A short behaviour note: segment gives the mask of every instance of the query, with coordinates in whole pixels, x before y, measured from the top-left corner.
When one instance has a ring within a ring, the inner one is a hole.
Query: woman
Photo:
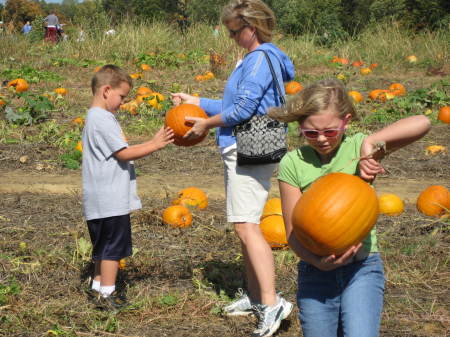
[[[249,295],[245,294],[223,309],[227,315],[247,315],[253,313],[258,317],[258,326],[252,335],[259,337],[272,335],[278,328],[282,320],[289,316],[293,305],[276,293],[274,260],[271,249],[263,237],[259,227],[260,217],[270,189],[270,179],[278,164],[236,166],[236,140],[232,133],[233,126],[249,119],[253,114],[262,115],[266,114],[268,108],[279,105],[279,97],[274,84],[276,80],[284,92],[283,82],[294,79],[294,67],[288,56],[270,42],[275,24],[275,17],[271,9],[260,0],[236,0],[225,6],[222,15],[222,22],[229,31],[229,36],[241,47],[247,50],[248,54],[238,64],[226,83],[223,99],[216,100],[191,96],[184,93],[174,93],[172,98],[175,104],[186,103],[200,105],[210,118],[190,118],[194,123],[193,128],[184,137],[195,138],[201,136],[211,128],[217,127],[217,141],[224,164],[227,210],[227,220],[233,224],[241,243],[245,264],[247,284]],[[274,80],[262,49],[268,54],[273,65],[277,79]]]

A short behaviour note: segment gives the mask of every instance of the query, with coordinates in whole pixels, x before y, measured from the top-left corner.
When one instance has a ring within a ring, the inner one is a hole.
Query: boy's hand
[[[386,147],[384,142],[379,142],[375,144],[368,142],[366,137],[361,146],[361,152],[359,164],[360,176],[363,179],[370,182],[375,179],[376,175],[380,173],[385,173],[384,169],[381,165],[379,161],[384,155],[386,152]]]
[[[172,129],[168,127],[165,128],[163,125],[153,137],[151,141],[157,150],[161,149],[174,141],[174,133]]]
[[[200,98],[195,96],[190,95],[183,93],[171,93],[172,103],[176,106],[180,105],[181,103],[192,104],[199,106],[200,104]]]
[[[353,246],[349,248],[346,252],[339,256],[333,255],[321,257],[319,259],[314,265],[319,269],[323,271],[330,271],[342,266],[346,265],[352,262],[353,258],[362,246],[362,242],[357,245]]]

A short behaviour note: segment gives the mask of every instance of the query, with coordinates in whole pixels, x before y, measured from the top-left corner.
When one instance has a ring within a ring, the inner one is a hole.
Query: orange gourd
[[[84,124],[84,118],[82,117],[78,117],[74,118],[71,122],[71,123],[76,125],[83,126]]]
[[[141,70],[146,71],[148,71],[152,69],[150,65],[146,64],[141,64],[140,66]]]
[[[374,89],[376,90],[372,90],[369,94],[369,98],[372,100],[379,100],[384,101],[386,100],[386,96],[381,94],[386,93],[389,91],[385,89]]]
[[[119,268],[120,270],[124,270],[126,267],[126,259],[124,258],[122,259],[120,259],[119,262]]]
[[[174,227],[189,227],[192,223],[192,215],[188,208],[184,207],[186,206],[179,205],[168,206],[163,212],[163,216],[162,216],[164,224],[170,225]]]
[[[360,92],[356,91],[349,91],[348,94],[352,99],[354,103],[359,103],[363,101],[364,99],[363,95]]]
[[[378,199],[379,203],[379,210],[380,214],[385,214],[391,216],[397,216],[401,214],[404,210],[404,204],[402,199],[398,196],[397,195],[388,193],[389,194],[384,194],[380,195]]]
[[[291,81],[285,84],[285,90],[286,94],[291,95],[293,95],[299,92],[303,89],[303,87],[299,82],[295,81]]]
[[[429,216],[439,216],[444,214],[450,210],[450,191],[443,186],[439,185],[433,185],[428,187],[420,193],[416,203],[417,209],[422,213]]]
[[[360,61],[354,61],[352,64],[352,66],[356,67],[360,67],[364,65],[364,62]]]
[[[205,209],[208,205],[208,198],[205,192],[199,188],[193,187],[189,187],[178,192],[178,198],[174,199],[172,202],[173,205],[181,205],[186,206],[197,207],[200,209]]]
[[[19,78],[16,79],[9,82],[8,81],[7,87],[14,87],[16,92],[19,93],[26,91],[29,89],[29,85],[27,81],[23,79]]]
[[[350,247],[362,241],[367,235],[375,224],[379,213],[378,198],[373,188],[359,177],[344,173],[330,173],[316,180],[302,196],[294,207],[292,219],[293,229],[296,237],[303,246],[313,253],[320,256],[327,256],[332,254],[339,255],[343,253]]]
[[[264,207],[261,219],[263,219],[268,216],[275,215],[282,215],[282,208],[281,199],[279,198],[270,198],[266,203]]]
[[[54,92],[59,95],[63,96],[67,95],[68,91],[66,88],[61,87],[59,88],[54,89]]]
[[[199,143],[207,136],[207,132],[201,137],[193,139],[184,139],[183,137],[192,127],[193,123],[190,121],[186,121],[184,117],[191,117],[208,118],[204,110],[199,107],[199,106],[191,104],[181,104],[174,107],[167,111],[165,118],[165,125],[171,128],[174,132],[174,144],[180,146],[191,146]]]
[[[260,223],[260,228],[263,235],[268,244],[273,248],[281,248],[287,246],[288,242],[287,241],[285,227],[283,217],[280,215],[271,215],[262,219]]]
[[[74,148],[76,151],[82,152],[83,148],[82,146],[82,142],[80,141],[79,140]]]
[[[389,88],[390,92],[396,96],[403,96],[406,94],[406,90],[404,86],[400,83],[394,83],[389,86]]]
[[[444,123],[450,124],[450,106],[444,106],[439,109],[438,118],[437,116],[438,120],[439,120]]]
[[[153,89],[152,91],[150,88],[143,86],[142,86],[138,88],[136,92],[136,96],[138,96],[149,95],[153,93]]]
[[[447,152],[447,148],[445,146],[439,145],[431,145],[427,147],[426,146],[425,153],[427,155],[435,155],[440,153],[444,153]]]
[[[363,75],[369,75],[372,71],[373,70],[369,67],[365,67],[367,68],[360,68],[360,74]]]

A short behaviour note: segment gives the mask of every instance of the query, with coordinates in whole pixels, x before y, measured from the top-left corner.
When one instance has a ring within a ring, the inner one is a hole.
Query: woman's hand
[[[192,128],[183,136],[183,138],[188,139],[194,139],[199,138],[203,136],[208,132],[209,128],[208,124],[207,123],[208,119],[197,117],[185,117],[185,121],[192,122],[188,124],[193,124]]]
[[[172,103],[176,106],[180,105],[181,103],[192,104],[199,106],[200,104],[200,98],[195,96],[190,95],[185,93],[171,93],[171,95]]]
[[[346,265],[352,262],[352,260],[355,255],[362,246],[362,242],[357,245],[353,246],[349,248],[346,252],[339,256],[333,255],[321,257],[313,264],[319,269],[323,271],[330,271],[342,266]]]
[[[381,165],[379,161],[384,155],[385,151],[383,144],[373,144],[369,142],[367,138],[363,142],[361,146],[360,159],[359,163],[360,177],[365,180],[370,182],[375,179],[376,175],[380,173],[385,173],[384,169]]]

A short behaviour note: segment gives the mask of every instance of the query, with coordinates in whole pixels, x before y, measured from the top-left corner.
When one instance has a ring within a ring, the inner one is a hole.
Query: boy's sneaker
[[[116,311],[124,308],[128,306],[129,306],[129,304],[124,296],[119,295],[115,290],[112,294],[106,297],[101,296],[101,295],[97,297],[97,308],[108,311]]]
[[[284,298],[277,296],[279,302],[274,306],[272,307],[261,304],[257,304],[252,307],[258,319],[258,325],[257,329],[252,332],[252,337],[263,337],[272,336],[278,329],[282,320],[288,317],[292,310],[293,304],[285,300]]]
[[[244,316],[248,315],[253,314],[252,305],[251,301],[247,294],[244,293],[242,289],[239,289],[237,294],[236,297],[237,299],[230,304],[228,305],[223,308],[223,312],[225,315],[232,316]]]

